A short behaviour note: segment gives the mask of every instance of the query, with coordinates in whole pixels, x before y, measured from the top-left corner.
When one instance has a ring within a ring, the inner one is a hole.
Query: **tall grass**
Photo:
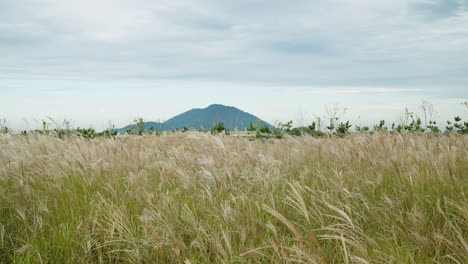
[[[49,136],[37,135],[0,137],[0,263],[331,263],[468,263],[468,209],[466,196],[468,173],[468,137],[463,135],[391,134],[382,132],[371,135],[352,135],[342,138],[287,137],[281,140],[262,141],[228,136],[190,133],[87,139],[72,136],[61,139]]]

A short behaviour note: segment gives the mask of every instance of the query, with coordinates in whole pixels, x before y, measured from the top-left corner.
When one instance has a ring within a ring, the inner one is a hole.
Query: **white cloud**
[[[434,98],[466,98],[468,78],[468,0],[297,0],[293,1],[267,0],[240,0],[236,1],[204,0],[83,0],[79,1],[55,0],[1,0],[0,5],[0,90],[10,89],[7,80],[30,80],[29,90],[37,89],[34,80],[55,80],[65,87],[82,85],[82,82],[93,82],[101,85],[119,82],[131,85],[141,82],[158,89],[159,93],[171,93],[163,88],[208,91],[202,87],[210,87],[208,97],[221,100],[234,89],[246,90],[277,94],[284,93],[284,100],[300,103],[302,97],[339,98],[344,100],[348,96],[362,103],[360,97],[365,96],[388,98],[390,104],[398,105],[408,97],[427,96]],[[240,96],[236,105],[245,103]],[[105,89],[95,85],[92,89]]]
[[[354,1],[348,0],[320,1],[296,1],[292,4],[284,1],[169,1],[125,0],[77,1],[35,0],[23,1],[22,5],[6,0],[7,12],[5,21],[0,20],[0,29],[6,33],[0,42],[4,68],[12,69],[3,72],[2,77],[27,78],[32,75],[73,78],[169,78],[173,79],[222,80],[245,82],[321,85],[416,85],[420,82],[426,86],[428,77],[441,86],[452,79],[451,75],[466,69],[468,16],[460,0],[456,12],[431,20],[421,18],[415,4],[441,2],[437,1],[403,0]],[[457,73],[459,81],[451,84],[460,86],[467,78]]]

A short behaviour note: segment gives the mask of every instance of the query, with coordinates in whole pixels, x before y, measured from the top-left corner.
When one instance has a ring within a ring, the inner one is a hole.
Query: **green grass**
[[[343,138],[286,137],[280,140],[256,140],[198,133],[183,133],[158,136],[125,136],[114,138],[98,138],[89,140],[73,136],[62,139],[40,135],[0,137],[0,263],[283,263],[287,262],[310,263],[466,263],[468,259],[468,210],[466,196],[468,174],[467,137],[462,135],[395,134],[353,135]]]

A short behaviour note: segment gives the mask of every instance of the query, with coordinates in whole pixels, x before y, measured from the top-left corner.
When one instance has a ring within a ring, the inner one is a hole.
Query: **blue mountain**
[[[144,130],[165,131],[179,129],[183,128],[184,126],[192,130],[201,130],[199,129],[210,130],[217,123],[222,122],[227,130],[232,130],[243,131],[247,129],[251,123],[262,126],[266,125],[272,130],[273,126],[251,114],[243,111],[235,107],[218,104],[212,104],[206,108],[200,109],[192,109],[176,116],[162,123],[156,122],[145,122]],[[132,129],[132,124],[117,130],[123,132]]]

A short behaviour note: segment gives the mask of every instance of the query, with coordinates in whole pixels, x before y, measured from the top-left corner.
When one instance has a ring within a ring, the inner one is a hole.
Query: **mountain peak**
[[[209,105],[206,109],[221,108],[233,108],[235,107],[229,106],[228,106],[220,104],[213,104]]]
[[[273,128],[270,124],[251,114],[243,111],[235,107],[218,104],[212,104],[207,107],[202,109],[198,108],[187,111],[172,118],[161,124],[157,124],[152,127],[156,130],[169,130],[180,129],[184,127],[191,129],[201,129],[210,130],[216,123],[223,122],[225,127],[229,130],[234,130],[243,131],[249,127],[250,123],[264,125]],[[150,124],[155,122],[146,122]]]

